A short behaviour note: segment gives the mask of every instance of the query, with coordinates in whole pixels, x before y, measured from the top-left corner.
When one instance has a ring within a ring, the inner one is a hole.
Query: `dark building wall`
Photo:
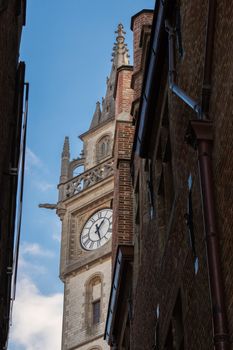
[[[153,90],[157,94],[156,105],[150,111],[150,123],[146,125],[147,130],[146,151],[143,160],[134,154],[133,166],[134,170],[135,212],[135,245],[133,307],[133,317],[131,331],[131,339],[132,349],[151,349],[155,344],[155,336],[156,328],[160,346],[159,349],[178,349],[178,343],[184,341],[182,349],[213,349],[210,300],[204,230],[199,177],[197,152],[185,142],[185,135],[190,121],[197,116],[178,98],[171,94],[167,87],[168,69],[167,41],[161,48],[159,55],[161,56],[159,77],[153,76],[154,81]],[[209,117],[213,122],[214,137],[213,146],[213,167],[217,225],[221,244],[221,257],[226,294],[226,301],[231,339],[233,330],[232,299],[233,277],[231,272],[233,260],[232,252],[233,244],[231,231],[233,226],[232,203],[232,181],[233,167],[231,159],[233,150],[232,137],[233,128],[232,109],[232,77],[231,58],[233,51],[232,38],[232,7],[226,0],[217,5],[216,16],[211,96]],[[208,1],[180,1],[180,8],[183,57],[179,58],[178,49],[176,53],[177,83],[189,95],[201,104],[208,5]],[[188,201],[190,206],[192,200],[193,237],[190,241],[190,229],[187,225]],[[140,119],[140,109],[135,114],[135,119]],[[156,314],[159,306],[159,318]],[[166,32],[163,39],[167,40]],[[170,348],[169,342],[174,343]]]
[[[214,122],[214,142],[213,157],[216,207],[218,227],[220,239],[223,265],[223,274],[225,283],[226,295],[226,303],[228,311],[229,325],[231,340],[233,336],[233,276],[232,272],[233,264],[233,237],[232,233],[233,227],[233,182],[232,178],[233,170],[233,164],[232,160],[233,154],[233,117],[232,113],[233,107],[232,84],[233,71],[231,58],[233,53],[233,27],[232,23],[233,9],[229,2],[223,1],[217,5],[216,20],[216,24],[213,67],[212,84],[213,88],[210,103],[210,115]]]
[[[17,168],[17,163],[19,156],[20,136],[21,132],[22,114],[22,103],[25,65],[22,63],[18,65],[20,39],[22,27],[24,23],[26,5],[25,1],[11,0],[10,1],[0,1],[0,106],[0,145],[1,149],[0,160],[0,348],[5,349],[7,338],[9,323],[10,307],[11,279],[13,264],[12,260],[14,239],[14,231],[15,209],[17,185],[17,173],[11,168]]]

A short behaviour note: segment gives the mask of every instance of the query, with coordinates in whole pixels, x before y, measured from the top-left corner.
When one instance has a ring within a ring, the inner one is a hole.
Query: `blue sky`
[[[59,272],[60,222],[53,211],[38,208],[38,203],[57,203],[57,187],[60,171],[60,156],[65,135],[70,136],[71,150],[71,158],[76,158],[83,147],[77,137],[88,129],[97,101],[105,95],[106,77],[110,73],[112,48],[115,40],[114,32],[121,21],[126,29],[126,39],[130,52],[130,63],[133,64],[132,41],[132,34],[130,30],[130,17],[144,8],[154,8],[154,0],[120,0],[116,1],[98,0],[46,0],[28,0],[27,13],[27,24],[23,31],[20,59],[26,61],[26,77],[30,84],[29,112],[24,203],[17,295],[13,315],[13,324],[10,335],[9,350],[56,350],[60,349],[63,286],[58,277]]]

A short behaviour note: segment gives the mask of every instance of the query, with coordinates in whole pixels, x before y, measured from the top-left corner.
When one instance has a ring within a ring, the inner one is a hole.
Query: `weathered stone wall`
[[[63,323],[63,343],[62,348],[63,350],[70,349],[76,349],[85,350],[100,344],[102,350],[109,349],[108,345],[103,339],[103,337],[105,326],[106,315],[108,306],[109,293],[111,285],[111,258],[109,258],[96,261],[97,262],[89,267],[87,264],[84,268],[72,273],[66,277],[65,283]],[[87,323],[87,313],[86,308],[87,299],[86,284],[91,278],[97,275],[100,275],[102,280],[101,315],[101,321],[95,326],[89,327]]]
[[[114,121],[109,121],[111,122],[106,122],[87,133],[82,137],[82,139],[84,143],[85,165],[85,170],[87,170],[95,166],[97,166],[96,165],[98,161],[97,157],[98,143],[104,135],[109,135],[111,140],[110,146],[112,150],[113,143],[113,139],[114,135],[115,125]]]

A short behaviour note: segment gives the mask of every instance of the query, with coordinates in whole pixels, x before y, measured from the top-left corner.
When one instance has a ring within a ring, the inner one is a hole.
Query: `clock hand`
[[[100,228],[102,225],[105,219],[103,219],[100,224],[98,228]]]
[[[99,229],[100,225],[99,227],[97,223],[95,226],[96,226],[96,230],[95,233],[97,233],[99,237],[100,238],[101,238],[100,235]]]

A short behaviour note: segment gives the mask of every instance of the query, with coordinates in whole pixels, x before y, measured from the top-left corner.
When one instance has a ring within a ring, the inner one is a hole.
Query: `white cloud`
[[[51,251],[42,247],[42,246],[37,243],[31,243],[23,242],[20,249],[20,254],[23,255],[28,255],[40,257],[54,257],[54,253]]]
[[[37,189],[38,189],[43,192],[47,192],[49,190],[53,188],[56,188],[54,184],[47,183],[46,181],[35,181],[34,179],[33,183]]]
[[[41,178],[47,174],[47,167],[37,155],[28,147],[26,149],[26,162],[25,169],[33,186],[37,189],[42,192],[44,192],[48,191],[52,189],[56,189],[56,185],[54,184],[49,183]]]
[[[28,171],[31,167],[36,166],[34,167],[39,167],[39,168],[43,166],[42,162],[38,156],[28,147],[26,149],[26,168]]]
[[[19,269],[19,271],[22,276],[26,276],[28,275],[36,277],[39,275],[45,275],[48,271],[46,267],[41,264],[36,263],[32,263],[28,261],[20,254],[18,263]]]
[[[44,248],[40,245],[37,243],[33,243],[23,242],[20,246],[20,250],[19,259],[18,263],[20,276],[26,277],[29,276],[37,277],[48,273],[48,270],[46,266],[41,263],[41,259],[46,258],[51,258],[55,257],[55,253],[52,251]],[[28,259],[29,257],[34,258],[29,260]]]
[[[10,345],[17,350],[18,346],[24,350],[41,350],[43,349],[56,350],[60,349],[62,325],[62,313],[63,295],[60,293],[49,295],[42,295],[36,286],[28,277],[24,277],[18,282],[16,299],[13,310],[13,326],[10,335]]]

